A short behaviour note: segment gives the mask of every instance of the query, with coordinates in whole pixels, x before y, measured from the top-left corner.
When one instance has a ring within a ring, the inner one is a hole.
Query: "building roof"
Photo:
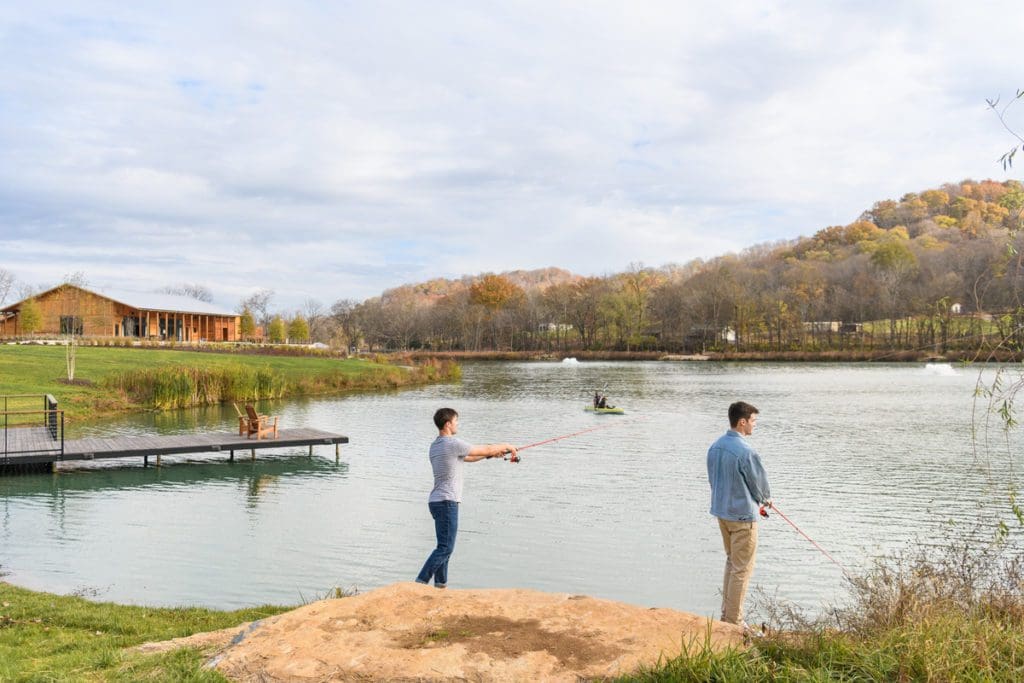
[[[151,311],[185,313],[234,317],[238,314],[211,303],[180,295],[157,293],[136,292],[127,290],[107,289],[92,289],[79,287],[83,290],[114,301],[134,309]],[[4,307],[0,310],[13,310],[19,308],[24,300]],[[35,295],[39,296],[51,292],[57,287]]]

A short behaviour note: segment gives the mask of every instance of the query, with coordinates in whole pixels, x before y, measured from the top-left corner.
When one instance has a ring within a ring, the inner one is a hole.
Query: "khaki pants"
[[[758,532],[757,522],[738,522],[719,519],[719,525],[727,558],[724,573],[722,593],[721,620],[727,622],[738,624],[743,620],[743,604],[755,564]]]

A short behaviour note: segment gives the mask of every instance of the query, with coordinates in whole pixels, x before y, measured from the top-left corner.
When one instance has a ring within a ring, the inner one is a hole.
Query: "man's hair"
[[[741,419],[750,419],[751,416],[760,412],[754,405],[741,401],[737,401],[730,405],[728,411],[730,426],[735,427]]]
[[[448,408],[441,408],[436,411],[433,418],[434,423],[439,430],[443,429],[445,424],[454,419],[458,414],[454,409]]]

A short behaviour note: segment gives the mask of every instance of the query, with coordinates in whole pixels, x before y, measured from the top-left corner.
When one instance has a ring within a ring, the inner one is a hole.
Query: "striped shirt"
[[[460,502],[462,497],[464,459],[469,453],[472,447],[469,443],[453,436],[438,436],[430,446],[429,455],[434,477],[434,486],[429,497],[429,502],[451,501]]]

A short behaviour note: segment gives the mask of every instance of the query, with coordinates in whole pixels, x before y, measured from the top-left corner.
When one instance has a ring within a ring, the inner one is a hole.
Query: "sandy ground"
[[[738,627],[670,609],[640,607],[585,596],[521,590],[440,590],[414,583],[399,583],[352,597],[319,601],[268,619],[221,631],[141,646],[142,651],[153,652],[187,646],[216,651],[209,663],[232,681],[573,681],[619,675],[679,654],[685,643],[703,643],[709,636],[714,648],[743,645],[743,634]]]

